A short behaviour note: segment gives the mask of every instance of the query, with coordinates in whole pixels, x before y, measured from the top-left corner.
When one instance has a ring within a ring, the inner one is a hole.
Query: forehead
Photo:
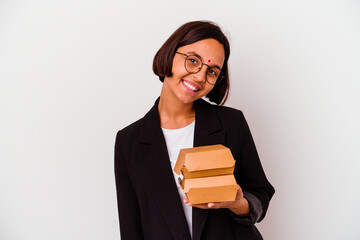
[[[211,61],[211,63],[216,64],[220,66],[222,66],[223,63],[225,59],[225,51],[223,46],[221,43],[214,39],[205,39],[194,43],[180,47],[178,50],[184,53],[188,53],[193,52],[197,53],[202,59],[205,62]]]

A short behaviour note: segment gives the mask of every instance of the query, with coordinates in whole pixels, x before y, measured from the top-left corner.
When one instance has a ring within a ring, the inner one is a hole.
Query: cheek
[[[204,90],[205,95],[206,95],[212,90],[214,86],[213,86],[209,84],[207,84]]]
[[[173,64],[172,67],[172,74],[176,76],[182,75],[181,76],[185,75],[189,74],[188,73],[185,68],[184,65],[184,63],[175,63],[177,64]]]

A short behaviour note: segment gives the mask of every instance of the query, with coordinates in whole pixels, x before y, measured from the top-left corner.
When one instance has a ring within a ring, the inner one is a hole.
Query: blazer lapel
[[[139,151],[139,158],[142,159],[147,176],[149,188],[152,190],[154,199],[156,200],[163,215],[175,239],[191,239],[189,230],[175,181],[173,176],[165,140],[160,125],[160,120],[158,110],[158,103],[159,99],[158,98],[152,109],[145,115],[143,123],[140,130],[139,141],[140,146]]]
[[[196,119],[195,122],[194,147],[203,146],[208,145],[221,144],[225,145],[225,132],[222,128],[220,121],[217,114],[214,109],[210,104],[203,100],[201,98],[195,102]],[[193,240],[200,240],[201,236],[205,223],[209,210],[196,208],[193,208],[192,214],[193,236]]]

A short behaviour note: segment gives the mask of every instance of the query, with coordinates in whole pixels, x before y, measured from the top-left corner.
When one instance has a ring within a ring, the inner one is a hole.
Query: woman
[[[150,111],[141,119],[118,132],[115,147],[115,170],[121,239],[154,239],[158,240],[177,239],[211,240],[216,239],[263,239],[253,224],[264,219],[271,197],[274,193],[274,189],[266,178],[263,170],[248,126],[241,111],[221,106],[226,100],[229,89],[228,62],[230,51],[229,43],[219,27],[210,22],[197,21],[186,23],[175,31],[159,50],[154,58],[153,67],[154,72],[163,83],[161,94]],[[235,201],[226,202],[191,205],[181,191],[173,170],[180,148],[219,144],[229,147],[236,161],[234,175],[239,186]],[[201,97],[207,97],[213,104],[204,101]]]

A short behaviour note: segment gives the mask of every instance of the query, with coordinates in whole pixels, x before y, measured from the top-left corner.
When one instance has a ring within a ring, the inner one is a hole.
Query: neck
[[[158,109],[160,117],[161,127],[168,129],[175,129],[184,127],[192,123],[195,119],[195,111],[193,102],[189,103],[184,103],[180,101],[175,97],[171,97],[167,94],[163,94],[163,91],[160,96],[160,100],[158,105]]]

